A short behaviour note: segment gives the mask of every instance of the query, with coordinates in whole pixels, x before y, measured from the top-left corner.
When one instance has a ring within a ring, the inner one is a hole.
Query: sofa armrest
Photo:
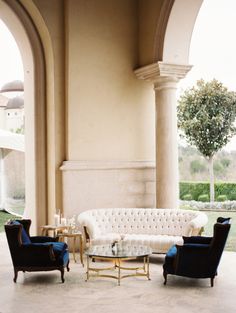
[[[96,220],[93,216],[89,215],[86,211],[82,213],[78,216],[78,221],[80,225],[84,228],[86,228],[87,235],[89,236],[90,240],[99,236],[101,233],[97,224]]]
[[[199,233],[203,227],[207,224],[208,220],[208,218],[206,214],[202,212],[199,212],[199,213],[195,218],[190,221],[190,226],[192,230],[192,232],[193,236],[196,232],[196,230],[198,234]]]

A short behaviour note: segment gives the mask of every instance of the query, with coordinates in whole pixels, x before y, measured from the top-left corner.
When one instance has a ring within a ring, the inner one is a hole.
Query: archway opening
[[[34,24],[22,5],[18,2],[0,0],[0,19],[5,23],[12,34],[19,48],[22,60],[24,71],[24,101],[25,123],[25,189],[25,208],[24,217],[30,218],[32,221],[31,231],[35,233],[39,231],[39,226],[44,224],[47,220],[46,197],[46,149],[45,145],[46,139],[45,114],[45,69],[43,52],[40,39]]]
[[[0,20],[0,31],[1,35],[0,46],[1,53],[0,66],[0,102],[0,188],[0,209],[18,216],[23,216],[25,208],[25,151],[24,138],[25,128],[23,87],[24,71],[20,52],[12,34],[2,20]]]

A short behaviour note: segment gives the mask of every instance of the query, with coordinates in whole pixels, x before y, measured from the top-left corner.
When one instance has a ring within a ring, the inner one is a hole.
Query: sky
[[[236,33],[236,0],[204,0],[196,21],[192,37],[190,50],[189,63],[194,66],[185,79],[179,83],[180,91],[193,86],[197,80],[202,78],[208,81],[215,78],[222,82],[229,90],[236,91],[236,43],[234,31]],[[0,87],[5,83],[17,79],[24,80],[23,69],[20,53],[13,37],[3,22],[0,19]],[[226,148],[236,150],[236,136]]]
[[[192,37],[190,50],[189,63],[194,66],[180,86],[184,88],[193,86],[198,79],[211,80],[215,78],[222,82],[230,90],[236,91],[236,42],[234,33],[236,30],[236,0],[204,0],[196,21]]]
[[[0,86],[1,88],[4,84],[14,80],[24,80],[23,67],[23,66],[20,53],[17,45],[12,35],[4,23],[0,20]]]

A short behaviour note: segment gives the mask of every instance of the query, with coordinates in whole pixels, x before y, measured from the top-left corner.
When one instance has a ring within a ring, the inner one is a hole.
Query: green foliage
[[[199,182],[180,182],[180,199],[183,200],[188,200],[183,198],[185,197],[183,196],[190,194],[192,197],[192,199],[198,201],[200,195],[203,195],[207,194],[209,198],[209,189],[210,191],[209,183]],[[226,196],[228,200],[236,200],[236,183],[215,183],[215,189],[216,199],[218,199],[218,197],[222,195]]]
[[[223,159],[220,160],[220,161],[224,168],[230,167],[229,166],[231,162],[230,159],[223,158]]]
[[[203,155],[208,158],[212,157],[212,156],[229,142],[230,138],[236,134],[236,128],[233,123],[234,123],[236,115],[236,92],[229,92],[223,84],[214,79],[210,82],[204,82],[204,80],[198,80],[196,87],[186,90],[179,100],[178,113],[178,126],[183,132],[185,137],[189,144],[195,146],[201,153]]]
[[[220,174],[218,173],[223,173],[224,171],[224,167],[221,162],[214,162],[213,169],[214,167],[214,172]]]
[[[226,195],[229,200],[236,200],[236,184],[234,183],[216,183],[215,186],[216,199],[219,195]]]
[[[199,195],[198,200],[198,201],[205,202],[209,202],[209,195],[207,194],[201,194],[203,195]]]
[[[218,203],[219,202],[223,202],[228,200],[227,196],[225,195],[219,195],[217,198]]]
[[[209,194],[210,190],[209,185],[209,183],[199,182],[180,182],[180,199],[183,200],[183,196],[187,194],[191,194],[192,195],[192,199],[197,201],[199,196],[203,194]]]
[[[206,167],[205,164],[204,164],[199,160],[197,159],[190,162],[190,168],[191,174],[200,173],[206,171]]]
[[[186,194],[183,196],[183,200],[188,201],[194,200],[193,199],[193,198],[191,194]]]

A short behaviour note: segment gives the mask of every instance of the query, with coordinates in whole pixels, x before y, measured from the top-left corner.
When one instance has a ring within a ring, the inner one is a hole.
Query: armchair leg
[[[166,285],[167,281],[167,272],[165,271],[163,271],[164,281],[164,285]]]
[[[16,283],[18,275],[18,273],[17,269],[14,268],[14,278],[13,279],[14,283]]]
[[[69,260],[66,267],[68,272],[70,271],[69,264]]]
[[[211,287],[215,286],[214,285],[214,277],[212,277],[211,279],[210,277],[211,283]]]
[[[62,268],[61,270],[60,268],[61,276],[62,283],[64,283],[65,279],[64,281],[64,268]]]

